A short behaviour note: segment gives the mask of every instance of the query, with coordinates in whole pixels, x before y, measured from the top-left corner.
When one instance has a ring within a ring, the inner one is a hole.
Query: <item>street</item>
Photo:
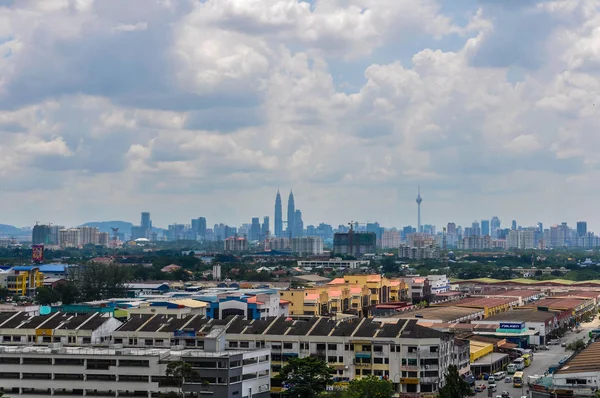
[[[531,365],[524,370],[524,383],[523,388],[514,388],[512,383],[505,383],[503,379],[497,382],[497,391],[492,394],[492,398],[498,395],[507,390],[512,398],[519,398],[523,396],[528,396],[527,376],[532,375],[543,375],[550,365],[557,364],[566,355],[570,353],[559,345],[552,345],[548,351],[538,351],[534,353],[534,358]],[[563,336],[562,340],[567,342],[567,344],[577,339],[583,338],[587,343],[588,337],[588,332],[600,325],[600,320],[597,318],[589,323],[582,323],[581,326],[582,331],[580,333],[568,332]],[[477,398],[489,397],[487,389],[482,392],[476,394]],[[478,380],[475,385],[484,384],[488,385],[487,381],[483,380]]]

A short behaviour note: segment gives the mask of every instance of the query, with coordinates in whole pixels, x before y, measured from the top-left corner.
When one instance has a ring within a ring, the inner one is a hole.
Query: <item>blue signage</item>
[[[518,323],[500,323],[500,326],[499,324],[500,329],[516,330],[520,330],[525,328],[525,322],[520,322]]]
[[[196,333],[195,330],[187,330],[183,329],[185,330],[175,330],[174,333],[174,337],[194,338],[196,337]]]

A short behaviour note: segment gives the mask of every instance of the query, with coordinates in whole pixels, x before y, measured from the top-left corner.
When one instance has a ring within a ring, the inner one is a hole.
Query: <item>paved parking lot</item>
[[[525,368],[524,373],[525,381],[528,375],[543,375],[549,366],[553,364],[557,364],[563,357],[569,353],[564,348],[559,345],[549,346],[550,350],[546,351],[538,351],[534,353],[534,359],[530,367]],[[522,388],[514,388],[511,383],[506,383],[502,380],[497,383],[497,391],[492,396],[500,395],[504,391],[508,391],[512,398],[519,398],[522,396],[529,396],[526,382]],[[569,332],[562,339],[569,342],[583,337],[587,342],[588,336],[588,332],[592,329],[597,328],[600,322],[597,318],[593,322],[581,325],[583,331],[579,333]],[[484,392],[477,393],[476,397],[481,398],[489,397],[487,389]],[[487,381],[477,381],[477,384],[487,384]]]

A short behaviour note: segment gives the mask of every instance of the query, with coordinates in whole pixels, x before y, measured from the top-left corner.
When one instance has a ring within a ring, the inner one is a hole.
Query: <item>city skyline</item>
[[[583,0],[561,8],[547,1],[381,1],[212,0],[188,2],[129,0],[121,8],[104,1],[4,1],[0,99],[0,203],[6,210],[2,223],[24,226],[41,219],[72,225],[95,220],[136,220],[142,208],[155,214],[155,224],[164,226],[194,217],[199,208],[210,218],[232,224],[273,213],[273,193],[279,185],[293,188],[306,224],[377,220],[385,225],[415,225],[415,187],[423,189],[422,223],[441,225],[450,219],[463,225],[487,215],[528,225],[587,219],[591,229],[600,229],[600,216],[591,211],[595,204],[600,139],[593,132],[600,122],[599,89],[591,83],[600,77],[595,59],[597,4]],[[532,26],[537,28],[524,37],[516,33]]]

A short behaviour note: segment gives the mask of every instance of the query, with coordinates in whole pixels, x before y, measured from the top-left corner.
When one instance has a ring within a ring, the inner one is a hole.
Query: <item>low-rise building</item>
[[[369,260],[343,260],[340,258],[332,258],[334,259],[320,260],[301,260],[297,261],[298,267],[323,268],[334,268],[357,269],[363,266],[369,266],[370,262]]]
[[[169,362],[181,361],[189,363],[198,372],[194,378],[186,379],[183,388],[184,392],[230,398],[245,397],[268,398],[270,390],[270,353],[268,349],[248,350],[225,350],[225,337],[223,329],[215,329],[205,337],[205,349],[135,348],[124,348],[117,346],[106,348],[82,347],[64,347],[57,343],[48,347],[0,346],[0,384],[3,391],[14,397],[51,396],[112,396],[116,397],[131,396],[159,397],[161,393],[176,392],[177,388],[165,373]]]

